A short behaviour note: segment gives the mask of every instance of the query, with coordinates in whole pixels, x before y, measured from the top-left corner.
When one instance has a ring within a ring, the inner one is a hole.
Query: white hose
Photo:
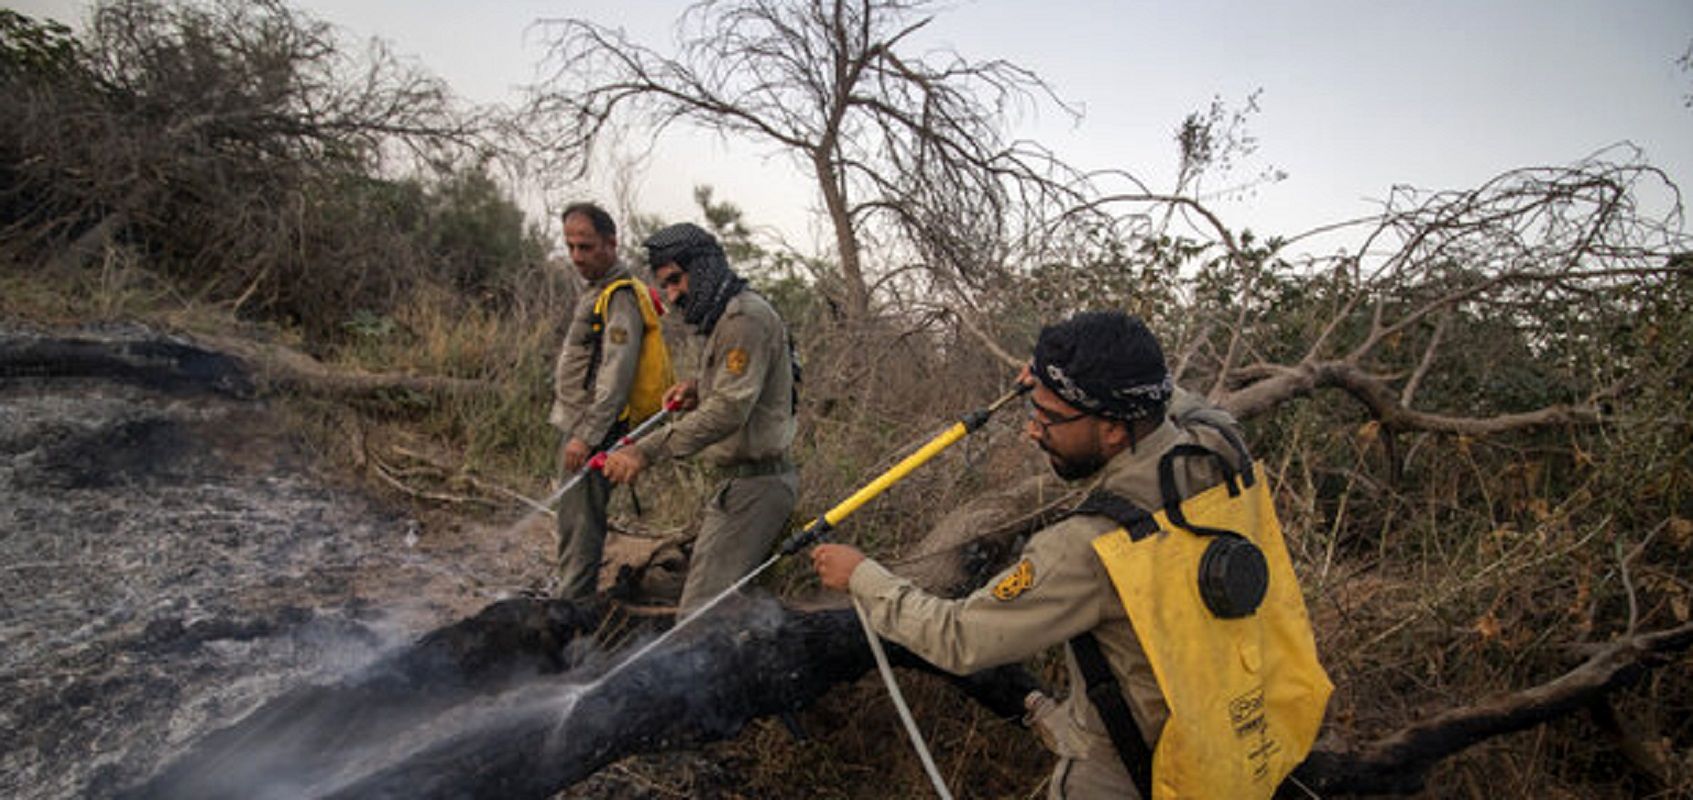
[[[861,605],[854,597],[853,605],[866,635],[879,670],[902,721],[938,796],[944,800],[952,800],[952,796],[948,790],[905,702],[880,643],[879,638],[871,626]]]

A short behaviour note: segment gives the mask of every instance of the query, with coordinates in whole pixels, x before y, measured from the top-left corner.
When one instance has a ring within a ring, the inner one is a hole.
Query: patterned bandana
[[[1035,349],[1032,373],[1044,386],[1081,411],[1105,418],[1129,422],[1149,417],[1165,408],[1175,389],[1165,367],[1162,351],[1155,337],[1139,319],[1116,311],[1083,313],[1042,330]]]
[[[657,231],[645,241],[649,265],[654,268],[674,262],[688,274],[689,289],[685,302],[683,320],[703,335],[709,335],[730,299],[746,286],[747,281],[732,270],[720,245],[710,233],[692,223],[677,223]]]

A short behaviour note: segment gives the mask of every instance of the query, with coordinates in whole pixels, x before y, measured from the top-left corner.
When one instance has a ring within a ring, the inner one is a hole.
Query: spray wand
[[[947,448],[984,425],[993,413],[1030,390],[1032,384],[1020,384],[987,406],[967,413],[955,424],[887,471],[826,512],[786,541],[779,552],[784,556],[792,555],[804,548],[821,541],[847,516]]]
[[[590,472],[602,470],[609,454],[630,445],[642,438],[669,418],[681,405],[679,399],[667,403],[658,411],[604,449],[596,453],[559,488],[553,492],[543,501],[538,502],[522,496],[516,495],[538,511],[550,513],[553,505],[585,478]]]

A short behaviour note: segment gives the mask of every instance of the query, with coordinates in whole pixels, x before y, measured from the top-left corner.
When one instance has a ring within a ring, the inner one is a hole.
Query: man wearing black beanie
[[[1115,683],[1118,734],[1139,738],[1138,746],[1154,747],[1170,711],[1120,598],[1092,546],[1095,539],[1119,527],[1117,521],[1080,511],[1033,535],[1015,564],[966,597],[951,599],[930,594],[846,544],[818,544],[811,555],[823,585],[852,593],[879,635],[907,647],[939,667],[962,675],[1025,659],[1090,633]],[[1109,491],[1143,509],[1161,508],[1160,458],[1182,445],[1199,445],[1227,454],[1234,421],[1218,409],[1206,409],[1203,416],[1227,423],[1228,433],[1209,425],[1185,425],[1186,413],[1172,414],[1171,404],[1199,405],[1190,395],[1177,396],[1158,341],[1140,319],[1115,311],[1081,313],[1042,330],[1021,380],[1031,386],[1025,432],[1062,478]],[[1132,775],[1102,713],[1082,687],[1089,686],[1075,650],[1066,648],[1070,694],[1063,702],[1031,693],[1027,720],[1059,758],[1049,789],[1051,798],[1139,798],[1150,774]],[[1224,475],[1212,459],[1174,459],[1174,489],[1184,498],[1222,482]]]

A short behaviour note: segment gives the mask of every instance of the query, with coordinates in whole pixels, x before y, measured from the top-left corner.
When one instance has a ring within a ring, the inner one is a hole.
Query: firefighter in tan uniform
[[[1133,725],[1149,744],[1155,742],[1169,713],[1121,601],[1093,547],[1092,540],[1118,525],[1105,517],[1076,515],[1034,534],[1015,564],[967,597],[948,599],[928,594],[847,545],[822,544],[813,549],[812,560],[824,586],[852,592],[879,635],[905,646],[943,669],[963,674],[1023,660],[1089,631],[1096,639],[1132,713]],[[1215,449],[1224,445],[1214,427],[1178,425],[1178,418],[1190,413],[1234,425],[1227,415],[1173,389],[1158,342],[1139,320],[1117,312],[1084,313],[1041,331],[1032,363],[1021,379],[1033,383],[1026,432],[1061,478],[1108,490],[1144,508],[1157,508],[1161,501],[1157,467],[1160,457],[1178,444],[1200,442]],[[1079,687],[1084,684],[1075,652],[1066,647],[1070,695],[1060,703],[1032,693],[1027,720],[1059,759],[1048,790],[1051,798],[1126,798],[1139,794],[1096,709]],[[1184,459],[1176,478],[1184,498],[1217,483],[1223,477],[1203,459]]]
[[[630,278],[630,272],[618,257],[616,225],[610,215],[593,203],[578,203],[567,207],[561,216],[570,259],[586,284],[576,302],[554,373],[554,399],[548,421],[562,432],[559,465],[567,479],[583,467],[592,454],[609,446],[628,429],[621,419],[637,372],[644,324],[635,291],[616,291],[610,295],[597,333],[594,309],[604,289],[615,281]],[[559,597],[570,600],[591,600],[595,594],[606,529],[610,483],[600,473],[592,471],[561,499],[557,509]]]
[[[706,504],[677,613],[685,616],[723,592],[764,560],[787,525],[797,498],[797,474],[788,454],[795,432],[795,378],[787,329],[776,310],[729,267],[722,249],[712,234],[690,223],[681,223],[659,230],[645,242],[654,275],[669,303],[681,309],[694,334],[705,338],[698,380],[677,383],[665,401],[679,400],[686,413],[671,426],[609,456],[604,474],[616,483],[630,481],[645,467],[667,459],[697,456],[723,478]]]

